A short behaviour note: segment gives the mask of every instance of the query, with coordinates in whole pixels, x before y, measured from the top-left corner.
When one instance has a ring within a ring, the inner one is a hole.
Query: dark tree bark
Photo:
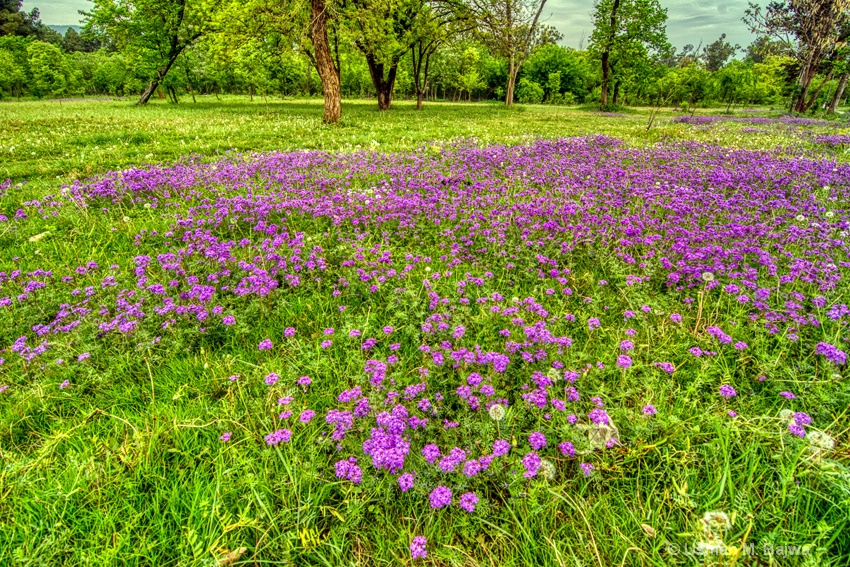
[[[314,49],[316,67],[321,79],[324,102],[324,114],[323,118],[326,123],[334,123],[339,121],[341,114],[341,99],[340,78],[334,63],[333,58],[328,40],[327,27],[328,11],[324,0],[311,0],[311,37]]]
[[[429,86],[428,82],[429,78],[430,59],[437,49],[437,43],[434,39],[428,42],[421,40],[411,49],[413,68],[413,76],[417,99],[417,110],[421,110],[424,98],[427,96]]]
[[[828,108],[828,113],[833,114],[837,111],[837,108],[844,94],[848,81],[850,78],[850,71],[843,73],[840,79],[836,89]]]
[[[377,94],[379,110],[389,110],[392,102],[392,96],[398,68],[398,62],[394,61],[387,68],[383,63],[379,63],[372,54],[365,54],[371,78]]]
[[[616,35],[617,23],[617,14],[620,4],[620,0],[614,0],[612,7],[610,20],[609,24],[610,28],[605,48],[601,55],[602,74],[601,93],[601,105],[604,106],[608,104],[608,90],[611,72],[610,60],[611,50]]]

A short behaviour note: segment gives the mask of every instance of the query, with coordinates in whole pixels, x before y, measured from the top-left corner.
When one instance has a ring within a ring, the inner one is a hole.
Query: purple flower
[[[305,409],[299,416],[299,421],[302,423],[309,423],[316,414],[313,410],[309,409]]]
[[[288,338],[292,337],[294,336],[296,332],[295,328],[290,327],[286,327],[284,331],[284,336]]]
[[[325,328],[323,332],[324,335],[333,335],[335,331],[335,329],[333,328]]]
[[[801,426],[806,425],[810,425],[812,422],[812,418],[807,414],[803,412],[796,412],[793,417],[796,424]]]
[[[660,369],[670,374],[675,373],[675,367],[672,363],[668,362],[656,362],[652,365]]]
[[[737,396],[737,393],[731,385],[725,384],[720,386],[719,392],[724,398],[729,398]]]
[[[575,449],[574,445],[570,442],[563,442],[558,445],[558,447],[562,455],[569,457],[575,457]]]
[[[783,391],[779,393],[779,395],[787,399],[791,400],[796,399],[796,396],[791,392],[787,391]]]
[[[655,415],[657,412],[656,408],[652,405],[651,404],[647,404],[647,405],[643,407],[642,412],[643,413],[650,416]]]
[[[411,558],[415,560],[416,559],[423,559],[427,557],[427,552],[426,548],[427,542],[426,538],[423,536],[416,536],[412,541],[410,545]]]
[[[829,343],[823,342],[817,343],[816,353],[824,356],[832,363],[839,366],[845,364],[847,357],[846,353]]]
[[[588,327],[590,331],[592,331],[600,327],[601,324],[599,319],[594,317],[595,318],[589,318],[588,321]]]
[[[595,408],[589,412],[588,417],[592,422],[598,425],[609,425],[609,417],[606,411],[600,408]]]
[[[450,489],[444,486],[438,486],[431,492],[429,497],[430,501],[430,507],[434,509],[444,508],[451,503],[452,493]]]
[[[297,385],[305,387],[309,386],[312,382],[311,378],[308,376],[301,376],[297,381]]]
[[[627,355],[619,355],[616,362],[617,366],[621,368],[626,369],[632,366],[632,359]]]
[[[495,440],[493,447],[493,455],[496,457],[504,456],[508,454],[511,448],[511,444],[505,440]]]
[[[234,316],[232,315],[227,315],[229,316],[225,316],[222,320],[222,324],[226,326],[230,326],[235,324],[236,320]]]
[[[533,452],[529,452],[524,456],[522,460],[522,464],[525,469],[523,476],[526,478],[533,478],[537,473],[540,466],[540,458],[537,454]]]
[[[529,439],[529,443],[536,452],[546,446],[547,442],[546,438],[543,433],[539,432],[535,432],[530,434]]]
[[[421,451],[422,455],[425,457],[426,461],[433,464],[440,456],[441,454],[439,447],[434,443],[425,445]]]
[[[89,352],[86,352],[81,354],[76,359],[80,362],[87,359],[91,356]]]
[[[258,346],[258,350],[262,351],[266,350],[270,350],[273,348],[273,344],[271,340],[267,338],[260,342]]]
[[[219,440],[223,442],[228,442],[231,438],[232,436],[232,432],[223,432],[219,438]]]
[[[404,473],[398,477],[398,483],[400,488],[402,492],[406,492],[411,489],[414,485],[414,475],[410,473]]]
[[[727,412],[727,415],[732,418],[733,418],[737,417],[738,413],[733,410],[731,410]]]
[[[59,386],[59,389],[62,390],[70,386],[70,384],[69,380],[65,379]]]
[[[394,328],[391,326],[386,326],[381,330],[386,334],[390,334],[393,332]]]
[[[672,313],[670,316],[671,321],[675,323],[681,323],[682,321],[682,316],[678,313]]]
[[[276,445],[282,442],[286,443],[290,441],[292,433],[290,429],[278,429],[278,430],[265,436],[265,438],[267,445],[272,446]]]
[[[276,373],[272,372],[267,375],[264,380],[265,384],[271,386],[275,384],[279,379],[280,378]]]
[[[734,348],[738,350],[743,350],[749,347],[748,346],[747,344],[741,341],[739,341],[734,344]]]
[[[470,513],[474,512],[477,505],[479,501],[478,496],[473,492],[468,492],[461,495],[459,501],[459,506],[466,511]]]
[[[333,345],[333,341],[331,340],[325,340],[321,342],[321,348],[326,349]]]
[[[591,464],[583,462],[581,464],[580,462],[580,467],[586,477],[590,476],[595,467]]]
[[[353,338],[358,337],[361,335],[361,331],[356,329],[352,329],[349,333],[349,336]]]
[[[788,427],[789,432],[801,438],[802,438],[806,435],[805,429],[801,426],[797,424],[790,424]]]
[[[627,352],[633,350],[635,345],[634,344],[631,340],[625,340],[621,341],[620,346],[621,351]]]

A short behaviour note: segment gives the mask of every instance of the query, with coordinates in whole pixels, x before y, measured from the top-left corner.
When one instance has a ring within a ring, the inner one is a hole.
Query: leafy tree
[[[764,10],[758,5],[750,3],[743,20],[753,32],[761,34],[783,43],[792,50],[799,66],[799,70],[796,82],[797,87],[792,98],[791,110],[802,113],[812,106],[820,92],[823,83],[809,96],[812,82],[821,65],[850,35],[850,0],[774,0],[767,4]]]
[[[785,42],[774,40],[765,35],[758,36],[747,48],[746,47],[744,61],[754,63],[763,63],[769,56],[792,56],[793,52]]]
[[[27,47],[29,66],[32,78],[31,85],[32,92],[36,97],[53,96],[60,96],[68,93],[72,85],[72,77],[71,70],[60,49],[53,45],[39,41],[33,41]]]
[[[5,94],[9,94],[19,97],[26,82],[26,76],[23,69],[18,63],[13,53],[5,49],[0,49],[0,95]]]
[[[85,29],[96,37],[105,37],[114,41],[116,47],[127,55],[135,66],[148,75],[149,81],[137,104],[144,105],[163,82],[179,56],[210,30],[214,14],[221,6],[220,0],[93,0],[94,6],[90,12],[85,13]]]
[[[593,17],[594,29],[591,35],[589,47],[590,51],[599,57],[602,76],[600,99],[603,106],[609,105],[609,86],[613,79],[615,94],[613,103],[617,105],[617,73],[626,67],[648,59],[653,55],[660,56],[670,51],[666,33],[667,11],[662,8],[657,0],[595,0]]]
[[[428,26],[428,22],[419,16],[426,9],[423,0],[346,0],[342,14],[356,46],[364,54],[375,89],[380,110],[386,110],[390,108],[392,96],[399,65],[402,58],[421,37],[416,25]]]
[[[544,89],[537,83],[525,78],[520,79],[516,94],[518,102],[525,104],[538,104],[542,102],[544,95]]]
[[[541,85],[549,85],[549,78],[554,73],[560,73],[560,84],[557,93],[552,90],[550,86],[546,86],[546,95],[550,100],[558,94],[563,95],[569,92],[574,99],[583,101],[590,93],[597,80],[593,69],[586,56],[586,52],[579,52],[572,48],[549,44],[538,47],[529,57],[523,68],[522,75]]]
[[[482,76],[478,69],[478,64],[480,60],[480,56],[477,50],[473,47],[469,47],[462,52],[460,66],[457,74],[456,83],[461,93],[466,92],[468,95],[467,100],[471,101],[472,92],[483,86]]]
[[[707,70],[711,72],[715,72],[722,68],[726,63],[740,48],[738,44],[733,45],[726,40],[726,35],[724,32],[717,40],[703,49],[703,59]]]
[[[477,23],[479,37],[491,50],[493,54],[507,59],[508,65],[507,87],[505,93],[505,104],[509,107],[513,102],[516,79],[522,65],[534,48],[544,39],[548,38],[550,34],[543,35],[544,29],[540,24],[540,16],[547,0],[466,0],[466,5]]]
[[[53,30],[44,25],[40,20],[40,12],[36,7],[28,13],[22,11],[22,0],[0,0],[0,36],[11,35],[25,37],[33,37],[42,41],[54,43],[61,40],[61,36]]]

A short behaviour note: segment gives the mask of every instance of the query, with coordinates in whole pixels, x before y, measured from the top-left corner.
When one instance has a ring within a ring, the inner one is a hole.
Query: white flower
[[[790,423],[794,423],[794,412],[791,410],[786,408],[781,410],[779,414],[780,419],[786,422]]]
[[[825,217],[828,218],[833,218],[835,215],[833,211],[828,211],[825,213]]]
[[[488,411],[490,418],[495,421],[499,421],[503,420],[506,414],[506,411],[503,405],[495,404],[490,407]]]
[[[706,271],[701,274],[701,278],[704,282],[708,283],[714,281],[715,278],[713,273],[711,272]]]
[[[541,459],[539,465],[538,471],[542,477],[546,479],[547,481],[551,481],[555,479],[557,470],[555,464],[550,461],[546,459]]]
[[[720,511],[713,511],[705,513],[702,519],[703,527],[703,532],[707,529],[711,530],[711,532],[726,530],[731,527],[731,523],[727,513]]]
[[[553,382],[557,382],[561,377],[559,372],[558,370],[554,368],[550,368],[547,372],[547,377],[551,379]]]
[[[810,444],[818,448],[826,450],[831,450],[835,447],[835,442],[833,438],[827,434],[816,430],[811,430],[807,432],[806,439]]]
[[[149,203],[145,203],[143,206],[143,208],[147,209],[151,209],[152,207],[153,206]]]
[[[806,219],[805,215],[799,214],[794,219],[798,222],[804,222]]]
[[[127,216],[123,216],[122,221],[126,223],[130,222],[131,218]]]

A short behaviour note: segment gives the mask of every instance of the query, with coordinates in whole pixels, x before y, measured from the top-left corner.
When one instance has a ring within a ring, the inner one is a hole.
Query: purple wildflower
[[[430,507],[436,509],[443,508],[447,506],[451,503],[452,493],[450,489],[444,486],[438,486],[431,492],[429,497],[430,501]]]

